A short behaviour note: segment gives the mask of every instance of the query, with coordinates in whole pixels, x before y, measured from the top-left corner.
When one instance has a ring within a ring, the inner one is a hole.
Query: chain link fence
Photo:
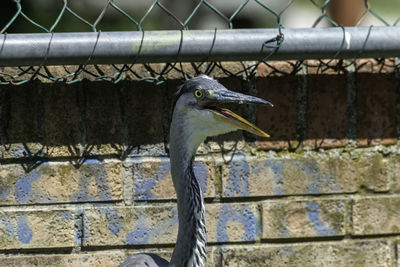
[[[201,62],[181,63],[179,53],[167,63],[161,64],[141,63],[135,62],[135,58],[128,64],[91,65],[91,57],[96,50],[96,42],[85,64],[64,66],[55,68],[46,64],[47,54],[43,57],[42,63],[35,66],[12,66],[3,65],[0,69],[0,84],[22,84],[38,78],[46,82],[76,83],[83,79],[100,80],[116,83],[125,79],[141,80],[158,84],[163,83],[169,74],[184,79],[200,73],[212,74],[216,72],[246,80],[253,78],[260,64],[264,64],[268,70],[268,75],[294,75],[305,65],[322,73],[328,70],[340,72],[353,65],[357,68],[366,63],[353,59],[344,59],[339,56],[345,45],[345,34],[338,50],[332,58],[311,61],[301,60],[285,61],[289,68],[279,69],[269,61],[286,40],[282,29],[294,27],[341,27],[345,33],[344,26],[368,26],[370,30],[376,26],[400,26],[400,3],[396,0],[384,0],[380,1],[370,0],[349,1],[329,0],[324,1],[310,0],[292,0],[288,1],[268,0],[260,0],[208,1],[204,0],[190,1],[120,1],[114,0],[94,1],[61,0],[57,1],[41,0],[32,1],[6,0],[2,2],[0,26],[0,60],[9,34],[20,33],[47,33],[52,34],[62,32],[97,32],[99,37],[102,31],[132,31],[173,30],[188,31],[196,29],[215,29],[215,38],[219,38],[217,29],[259,28],[272,28],[276,30],[276,36],[265,40],[263,45],[270,50],[261,60],[240,63],[241,68],[233,70],[227,67],[225,63],[209,61],[206,56]],[[379,58],[374,63],[385,67],[398,68],[398,62],[392,58]],[[368,42],[369,34],[365,36],[364,45]],[[50,38],[48,50],[52,47]],[[211,45],[209,54],[214,49]]]

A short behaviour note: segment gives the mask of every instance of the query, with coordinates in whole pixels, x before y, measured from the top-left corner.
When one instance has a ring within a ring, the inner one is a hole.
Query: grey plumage
[[[166,267],[169,265],[168,261],[155,254],[149,253],[140,253],[132,256],[128,258],[125,262],[120,265],[120,267],[140,267],[147,266],[151,267],[155,266],[160,267]]]
[[[204,204],[200,187],[193,171],[193,162],[196,151],[201,142],[208,136],[218,135],[240,129],[248,131],[261,136],[268,137],[266,133],[227,109],[219,108],[216,104],[222,102],[253,103],[273,105],[267,101],[254,97],[230,91],[215,80],[205,75],[201,75],[185,82],[177,92],[173,107],[173,113],[170,131],[170,151],[171,173],[175,190],[177,195],[177,200],[179,224],[178,236],[170,263],[154,254],[137,254],[127,259],[121,266],[143,266],[154,267],[158,266],[191,267],[203,267],[206,256],[206,233]]]

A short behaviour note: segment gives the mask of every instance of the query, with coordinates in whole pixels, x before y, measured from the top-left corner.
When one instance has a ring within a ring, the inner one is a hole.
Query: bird
[[[240,104],[249,103],[273,106],[269,101],[229,90],[216,80],[204,74],[202,74],[184,82],[175,95],[172,111],[172,120],[170,126],[170,144],[169,149],[172,179],[177,198],[178,222],[178,234],[176,244],[170,262],[155,254],[149,253],[141,253],[133,255],[120,265],[120,267],[146,266],[151,267],[204,267],[206,256],[206,242],[205,209],[201,189],[193,170],[193,164],[197,148],[208,137],[222,134],[241,129],[259,136],[270,137],[267,133],[233,112],[218,105],[222,103],[236,103]]]

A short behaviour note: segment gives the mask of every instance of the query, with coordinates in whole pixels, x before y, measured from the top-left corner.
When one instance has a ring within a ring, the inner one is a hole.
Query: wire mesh
[[[261,60],[256,62],[241,62],[239,70],[232,71],[222,62],[209,62],[206,57],[202,62],[181,63],[177,53],[175,62],[162,64],[136,64],[134,58],[131,64],[116,64],[104,66],[90,64],[90,55],[86,64],[74,66],[62,66],[57,68],[46,66],[46,55],[39,66],[13,67],[1,67],[0,72],[0,84],[22,84],[37,78],[47,82],[75,83],[87,78],[94,80],[102,80],[116,83],[125,79],[141,80],[158,84],[163,83],[172,71],[175,77],[187,78],[195,74],[204,73],[209,74],[216,71],[245,80],[253,78],[260,64],[264,64],[269,71],[268,75],[295,75],[304,64],[322,73],[328,70],[339,72],[351,65],[362,67],[365,61],[336,59],[343,48],[345,39],[344,34],[342,44],[335,55],[330,60],[304,61],[287,61],[286,64],[291,68],[278,69],[267,60],[278,50],[286,38],[280,30],[287,27],[340,27],[344,30],[343,24],[358,26],[366,26],[400,26],[400,3],[395,0],[374,1],[370,0],[349,1],[351,6],[342,5],[347,1],[329,0],[322,1],[314,0],[291,0],[287,1],[269,0],[248,0],[220,1],[213,0],[171,1],[152,0],[146,1],[119,1],[115,0],[97,1],[58,0],[60,1],[40,0],[33,1],[7,0],[2,3],[0,31],[3,36],[3,45],[0,45],[0,55],[9,33],[50,33],[74,31],[84,32],[91,31],[96,32],[100,35],[102,31],[127,31],[168,30],[216,29],[225,28],[231,29],[265,27],[276,29],[276,37],[265,41],[264,46],[273,50]],[[399,64],[393,59],[375,59],[375,64],[397,68]],[[353,11],[344,18],[343,13],[349,13],[349,7]],[[366,35],[365,44],[369,41]],[[96,49],[95,43],[92,50]]]

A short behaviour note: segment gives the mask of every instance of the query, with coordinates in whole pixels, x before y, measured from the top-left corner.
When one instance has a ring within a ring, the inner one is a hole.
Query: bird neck
[[[204,214],[204,205],[201,190],[197,179],[194,174],[193,167],[193,162],[195,153],[199,144],[197,140],[193,140],[179,127],[171,126],[170,147],[170,152],[171,172],[173,181],[177,196],[177,200],[179,224],[178,235],[174,251],[171,259],[170,266],[180,267],[183,266],[191,267],[198,266],[204,266],[204,260],[206,256],[206,232]]]

